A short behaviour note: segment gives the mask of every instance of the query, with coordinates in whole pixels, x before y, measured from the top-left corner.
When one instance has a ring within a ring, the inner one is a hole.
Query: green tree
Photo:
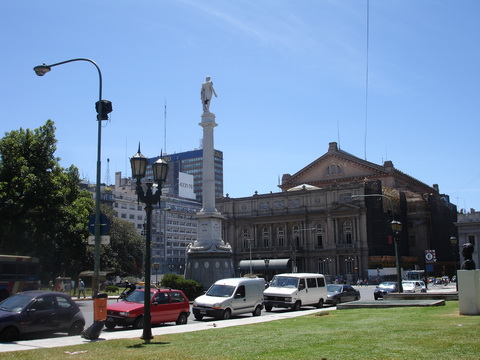
[[[78,170],[74,165],[65,170],[59,164],[59,158],[55,157],[56,144],[54,123],[50,120],[36,130],[22,129],[8,133],[0,141],[0,253],[36,256],[40,258],[44,280],[63,274],[74,276],[77,267],[85,261],[86,240],[88,235],[88,220],[93,208],[93,201],[89,192],[80,190],[78,185],[80,181]]]

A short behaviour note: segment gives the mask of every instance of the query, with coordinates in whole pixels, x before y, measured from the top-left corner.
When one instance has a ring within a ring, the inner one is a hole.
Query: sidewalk
[[[313,314],[323,311],[329,312],[335,310],[335,308],[324,308],[322,309],[303,309],[299,311],[289,311],[281,310],[269,313],[269,316],[257,316],[259,317],[247,316],[239,317],[227,320],[215,321],[194,321],[184,325],[175,325],[169,324],[160,326],[152,327],[152,333],[154,337],[169,334],[180,333],[223,328],[234,326],[259,323]],[[117,339],[138,338],[141,342],[140,338],[143,332],[143,329],[133,330],[129,330],[120,329],[111,331],[103,331],[98,339],[93,341],[84,339],[79,336],[69,336],[44,339],[18,341],[10,343],[0,343],[0,352],[40,349],[41,348],[66,347],[65,351],[68,351],[68,346],[78,345],[93,342]]]

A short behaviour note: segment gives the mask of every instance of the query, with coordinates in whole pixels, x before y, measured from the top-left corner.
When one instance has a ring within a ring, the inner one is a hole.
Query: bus
[[[39,288],[40,280],[39,259],[35,257],[12,255],[0,255],[0,301],[1,301],[13,294],[21,291],[32,290],[36,290]]]

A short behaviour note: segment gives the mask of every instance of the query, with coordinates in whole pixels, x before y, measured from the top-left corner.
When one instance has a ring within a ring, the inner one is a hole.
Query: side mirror
[[[305,289],[305,285],[304,284],[300,284],[299,286],[299,290],[301,290]]]

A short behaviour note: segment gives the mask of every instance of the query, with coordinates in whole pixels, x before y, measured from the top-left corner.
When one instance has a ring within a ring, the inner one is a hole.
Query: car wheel
[[[295,303],[292,308],[295,311],[299,311],[301,308],[301,303],[302,302],[299,301],[295,302]]]
[[[133,324],[133,328],[138,329],[143,329],[143,323],[144,325],[143,316],[141,316],[139,317],[135,320]]]
[[[333,306],[336,306],[341,303],[341,299],[339,298],[337,299],[335,299],[333,303]]]
[[[223,315],[223,319],[226,320],[231,318],[231,313],[230,309],[225,309]]]
[[[265,309],[267,312],[271,312],[272,310],[272,306],[268,305],[267,306],[266,304]]]
[[[320,299],[316,306],[316,308],[323,308],[324,304],[324,303],[323,299]]]
[[[354,300],[354,301],[358,301],[359,299],[359,297],[357,295]]]
[[[68,331],[68,335],[70,336],[74,336],[79,335],[81,334],[84,328],[84,323],[81,321],[75,321],[70,327]]]
[[[254,316],[260,316],[261,314],[261,310],[262,310],[261,306],[257,306],[252,314]]]
[[[0,341],[3,342],[11,342],[17,339],[19,335],[19,330],[14,327],[11,326],[4,329],[0,332]]]
[[[181,313],[178,318],[176,322],[176,325],[183,325],[187,324],[188,320],[187,314],[185,313]]]
[[[195,317],[195,319],[200,321],[201,320],[203,319],[203,315],[197,314],[193,316]]]
[[[105,325],[106,328],[110,330],[114,329],[116,326],[117,325],[113,322],[106,322]]]

